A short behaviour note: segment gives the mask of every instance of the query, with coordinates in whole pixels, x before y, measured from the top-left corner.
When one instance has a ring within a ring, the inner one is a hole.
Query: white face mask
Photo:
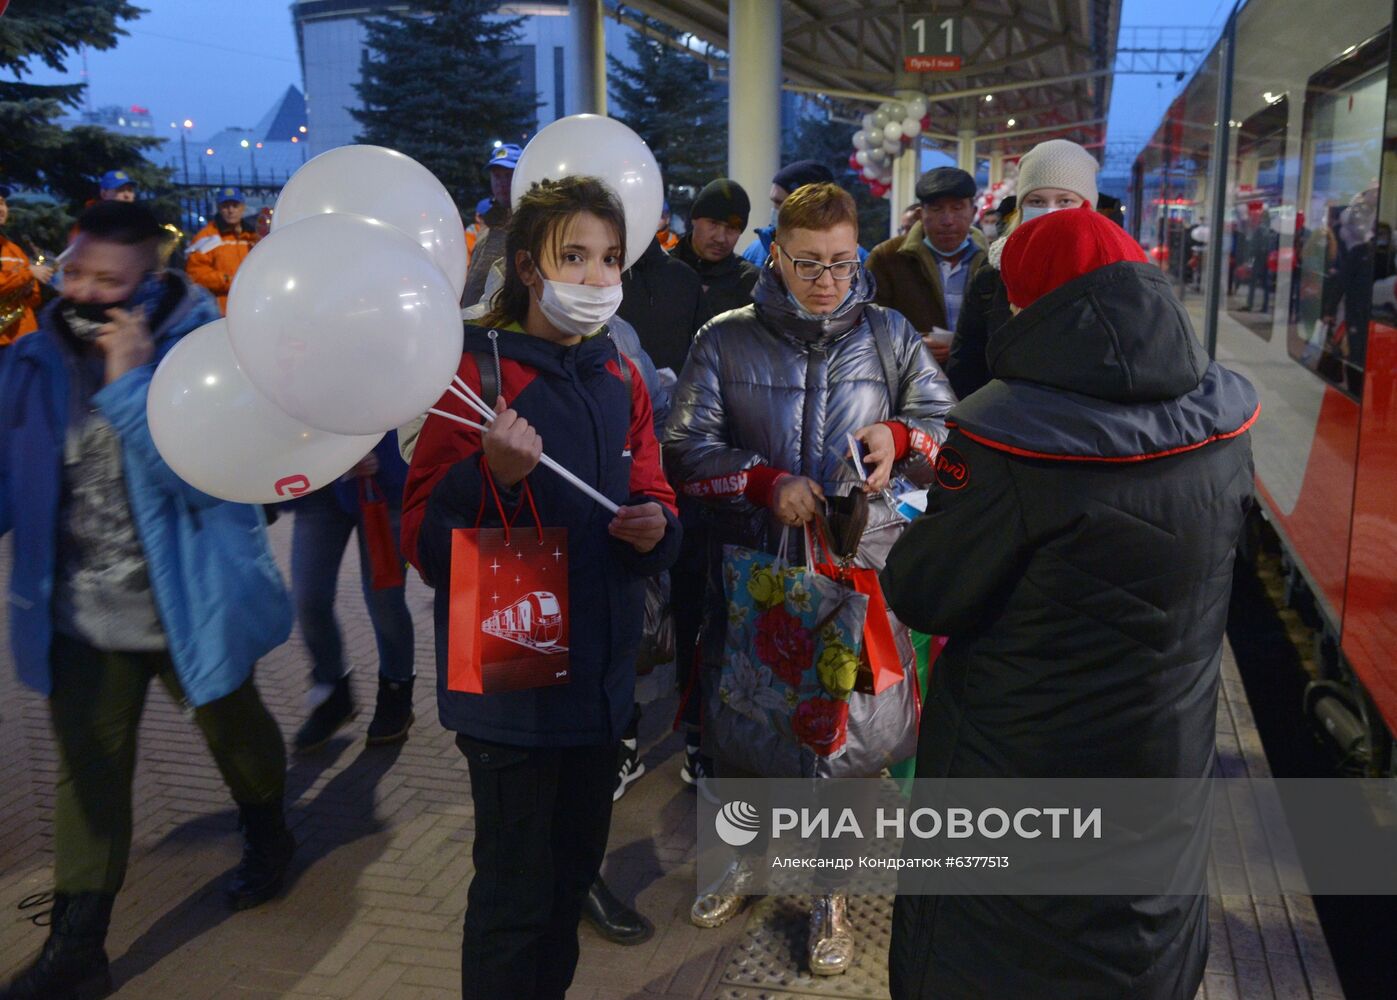
[[[991,222],[984,222],[981,227],[985,238],[989,240],[994,240],[998,235],[998,224]]]
[[[1020,210],[1021,222],[1027,222],[1044,215],[1065,209],[1060,206],[1044,205],[1046,206],[1025,206]]]
[[[593,333],[614,316],[622,300],[623,290],[622,285],[596,286],[558,282],[544,278],[540,306],[544,315],[556,329],[567,335],[584,337]]]

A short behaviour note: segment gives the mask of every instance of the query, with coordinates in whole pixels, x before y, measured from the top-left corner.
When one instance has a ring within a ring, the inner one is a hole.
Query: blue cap
[[[520,146],[513,144],[504,144],[494,148],[486,165],[488,167],[499,167],[514,170],[523,151]]]
[[[98,185],[102,191],[115,190],[127,186],[134,186],[135,182],[128,173],[123,170],[114,170],[104,173]]]
[[[493,199],[488,197],[479,201],[475,207],[475,213],[482,216],[486,215],[493,206]]]
[[[241,203],[245,200],[241,191],[239,188],[230,186],[217,189],[215,193],[216,203],[220,205],[231,202]]]

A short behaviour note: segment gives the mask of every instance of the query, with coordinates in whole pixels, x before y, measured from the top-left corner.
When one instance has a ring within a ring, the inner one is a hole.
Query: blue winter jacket
[[[165,463],[154,446],[146,418],[147,391],[157,363],[183,335],[220,317],[213,298],[174,272],[166,280],[179,283],[178,301],[154,332],[157,358],[100,389],[89,402],[110,422],[119,437],[128,499],[147,562],[153,594],[178,678],[190,703],[199,707],[231,693],[247,681],[255,661],[289,637],[293,617],[290,601],[269,547],[261,508],[216,500],[182,481]],[[51,693],[50,651],[53,629],[51,611],[59,531],[63,451],[69,423],[71,372],[76,360],[57,326],[61,322],[56,301],[42,314],[39,329],[7,349],[0,371],[0,535],[14,531],[9,624],[13,656],[22,682],[46,696]]]

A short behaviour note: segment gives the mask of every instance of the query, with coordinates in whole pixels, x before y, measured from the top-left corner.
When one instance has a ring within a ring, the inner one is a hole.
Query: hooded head
[[[1163,272],[1149,263],[1141,247],[1109,219],[1085,208],[1054,213],[1023,224],[1005,241],[1001,272],[1009,300],[1018,315],[992,333],[985,354],[994,378],[1025,380],[1111,401],[1129,403],[1173,399],[1196,388],[1209,362]]]

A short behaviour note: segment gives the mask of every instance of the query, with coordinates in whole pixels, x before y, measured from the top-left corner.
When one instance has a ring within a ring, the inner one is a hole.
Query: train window
[[[1293,285],[1283,273],[1291,267],[1294,257],[1294,225],[1296,212],[1284,202],[1285,161],[1290,102],[1283,94],[1277,95],[1237,127],[1233,158],[1234,192],[1223,251],[1227,256],[1224,301],[1230,315],[1253,333],[1267,341],[1271,338],[1273,296],[1279,291],[1294,303]]]
[[[1298,284],[1287,346],[1292,357],[1334,386],[1354,396],[1361,395],[1375,275],[1377,257],[1378,178],[1380,174],[1388,55],[1388,32],[1382,33],[1308,79],[1302,140],[1304,160],[1301,202],[1306,208],[1303,219],[1298,217],[1294,238],[1298,253]]]

